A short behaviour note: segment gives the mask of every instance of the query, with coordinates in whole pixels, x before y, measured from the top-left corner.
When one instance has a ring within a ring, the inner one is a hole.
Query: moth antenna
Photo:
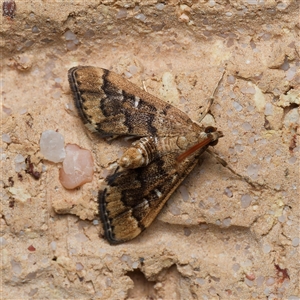
[[[199,124],[202,121],[209,111],[214,101],[215,96],[217,91],[219,87],[221,82],[223,79],[225,72],[225,70],[224,70],[212,94],[208,100],[208,103],[198,122]]]
[[[206,149],[206,151],[216,159],[221,165],[229,170],[229,171],[240,179],[248,183],[252,188],[257,189],[261,188],[265,188],[266,185],[258,183],[253,181],[249,178],[245,176],[243,176],[238,173],[231,168],[226,161],[219,156],[214,152],[209,149]]]

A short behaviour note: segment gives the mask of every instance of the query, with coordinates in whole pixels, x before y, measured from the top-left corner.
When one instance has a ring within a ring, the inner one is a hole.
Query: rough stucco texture
[[[16,1],[15,17],[3,16],[1,20],[1,136],[1,298],[6,299],[279,299],[299,300],[299,98],[300,84],[299,61],[299,1],[210,1],[155,2],[143,0],[137,5],[122,1]],[[86,132],[75,111],[67,79],[67,69],[77,65],[89,65],[103,67],[115,71],[149,92],[183,110],[194,120],[198,119],[222,72],[226,72],[209,115],[204,121],[223,131],[224,136],[214,149],[238,174],[249,177],[261,186],[256,190],[218,163],[213,156],[206,154],[170,199],[158,217],[144,233],[131,242],[111,247],[103,237],[103,230],[97,212],[97,192],[110,164],[116,161],[127,147],[121,140],[105,141]],[[41,135],[45,130],[55,130],[64,136],[65,144],[72,143],[91,151],[95,163],[93,181],[75,190],[65,190],[59,181],[60,164],[46,161],[38,148]],[[33,178],[33,171],[40,173],[40,179]]]

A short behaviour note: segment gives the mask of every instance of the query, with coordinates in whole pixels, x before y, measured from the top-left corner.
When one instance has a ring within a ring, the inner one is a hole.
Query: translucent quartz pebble
[[[83,149],[78,146],[74,144],[68,144],[66,147],[66,157],[63,163],[63,167],[64,168],[60,169],[59,179],[61,183],[65,188],[69,189],[73,189],[87,182],[91,182],[93,177],[94,169],[94,164],[92,156],[90,150]]]
[[[40,141],[40,150],[43,156],[48,160],[56,163],[58,162],[62,162],[66,156],[64,146],[64,137],[59,133],[55,131],[51,130],[47,130],[42,133]]]

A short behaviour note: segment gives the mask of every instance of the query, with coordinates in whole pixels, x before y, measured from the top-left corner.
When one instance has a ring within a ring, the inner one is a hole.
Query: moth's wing
[[[100,68],[79,66],[70,69],[68,75],[70,85],[78,111],[85,124],[91,131],[100,133],[103,136],[111,135],[156,136],[172,136],[197,130],[194,124],[186,114],[169,104],[157,98],[146,92],[116,73]]]
[[[100,216],[104,227],[105,235],[110,244],[118,244],[132,239],[139,235],[142,231],[150,225],[171,195],[178,186],[191,171],[197,163],[196,157],[184,161],[180,164],[176,164],[176,155],[172,154],[168,154],[161,159],[157,160],[142,168],[117,171],[106,178],[106,185],[104,189],[99,192],[99,206]]]

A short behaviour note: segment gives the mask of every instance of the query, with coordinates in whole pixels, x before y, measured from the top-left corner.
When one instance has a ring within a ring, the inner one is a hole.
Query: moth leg
[[[200,123],[202,121],[209,111],[214,100],[214,98],[212,97],[208,99],[208,103],[206,107],[199,120],[198,119],[198,123]]]
[[[145,92],[148,92],[145,84],[145,81],[142,81],[143,85],[143,90],[144,88]]]
[[[198,122],[199,124],[202,121],[209,111],[214,101],[215,96],[217,91],[219,87],[221,82],[223,79],[225,72],[225,70],[224,70],[212,94],[208,100],[208,103]]]
[[[249,177],[243,176],[238,173],[231,168],[226,161],[219,156],[214,152],[209,149],[206,149],[206,151],[216,159],[223,167],[227,168],[227,169],[241,180],[245,181],[246,182],[252,187],[255,189],[261,188],[265,187],[265,185],[257,183],[257,182],[252,181]]]
[[[107,137],[104,139],[108,142],[111,142],[119,138],[121,136],[117,135],[112,135]]]

